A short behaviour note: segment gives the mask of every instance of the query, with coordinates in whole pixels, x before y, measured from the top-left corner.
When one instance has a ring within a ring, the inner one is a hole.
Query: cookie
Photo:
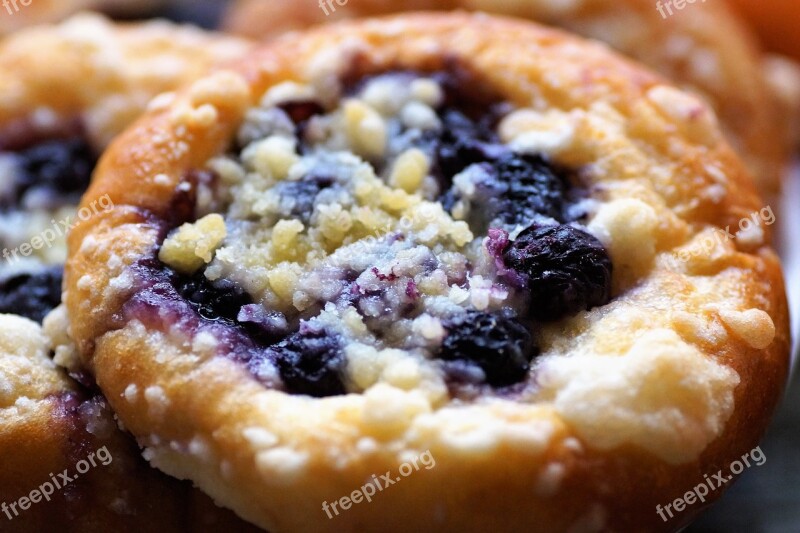
[[[108,194],[115,206],[74,229],[69,238],[65,301],[81,359],[124,424],[145,446],[149,461],[172,476],[188,479],[246,519],[273,531],[459,531],[678,530],[705,505],[657,514],[670,502],[756,445],[782,392],[788,365],[788,323],[780,264],[770,247],[772,211],[759,200],[743,165],[724,140],[712,111],[698,99],[599,45],[522,21],[467,14],[417,14],[331,26],[282,38],[153,107],[105,153],[82,207]]]
[[[61,267],[66,257],[65,234],[92,213],[75,209],[81,195],[87,189],[97,157],[112,138],[143,112],[151,98],[200,76],[214,65],[242,54],[247,45],[241,41],[163,22],[118,26],[97,15],[81,15],[61,24],[25,30],[0,42],[0,247],[0,312],[20,314],[38,321],[60,301]],[[94,213],[111,208],[105,198],[93,206]]]
[[[49,356],[51,342],[38,324],[18,316],[0,314],[0,378],[3,386],[0,392],[0,451],[4,466],[0,474],[0,529],[9,532],[52,531],[55,523],[60,531],[70,532],[145,531],[213,531],[220,526],[232,531],[256,531],[227,511],[217,508],[208,498],[185,482],[179,482],[150,467],[142,458],[135,442],[118,428],[108,404],[102,396],[79,385],[59,370]],[[52,331],[59,331],[59,320],[55,315],[47,327]],[[64,344],[61,355],[66,358],[68,349]]]
[[[653,2],[649,0],[554,2],[547,0],[450,0],[445,2],[426,0],[399,3],[386,0],[351,0],[344,5],[323,1],[318,9],[309,4],[287,0],[239,0],[228,17],[227,26],[233,31],[260,38],[334,19],[350,18],[419,9],[430,10],[464,9],[518,17],[560,27],[579,34],[606,42],[619,51],[648,65],[678,84],[701,94],[714,107],[731,142],[748,164],[763,195],[771,195],[780,189],[781,178],[788,164],[789,141],[780,125],[781,116],[762,74],[760,54],[750,34],[722,2],[684,4],[684,11]]]

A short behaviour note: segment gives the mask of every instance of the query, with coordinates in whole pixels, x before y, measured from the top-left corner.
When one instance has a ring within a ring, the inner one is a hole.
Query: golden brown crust
[[[4,386],[0,398],[0,450],[4,464],[0,477],[0,500],[4,505],[0,520],[4,532],[31,532],[49,530],[56,523],[61,531],[76,532],[135,531],[211,531],[223,526],[233,531],[250,531],[251,527],[241,522],[230,513],[219,508],[188,484],[169,478],[147,465],[133,439],[118,429],[109,406],[100,396],[92,397],[57,368],[48,355],[51,341],[46,338],[40,326],[26,319],[10,315],[0,315],[0,377]],[[32,503],[19,501],[38,489],[49,493],[46,500],[40,492]]]
[[[228,16],[226,27],[236,33],[261,39],[331,20],[370,16],[416,10],[443,10],[463,9],[524,18],[551,25],[606,42],[619,51],[642,62],[684,87],[698,92],[707,98],[719,115],[725,131],[735,148],[749,165],[763,195],[776,193],[788,161],[789,141],[779,125],[781,117],[761,73],[761,56],[748,31],[730,12],[723,2],[690,4],[685,11],[663,17],[651,0],[626,0],[619,2],[588,0],[566,4],[540,0],[501,1],[497,0],[417,0],[411,3],[388,0],[351,0],[344,6],[333,5],[334,11],[325,12],[290,0],[239,0]]]
[[[763,208],[743,167],[719,134],[713,115],[697,99],[664,85],[660,78],[608,53],[604,48],[525,23],[483,16],[424,14],[341,25],[282,40],[255,52],[233,69],[195,83],[169,104],[152,110],[112,145],[83,204],[109,193],[117,208],[80,227],[70,238],[66,301],[81,354],[126,427],[147,441],[151,462],[175,476],[189,477],[221,503],[261,526],[282,531],[441,531],[676,530],[703,508],[699,504],[665,524],[656,513],[656,505],[670,502],[756,445],[782,392],[788,366],[788,319],[779,262],[769,247],[769,229],[701,251],[708,237]],[[244,113],[270,87],[285,80],[317,81],[351,68],[354,61],[368,72],[389,69],[434,70],[457,60],[518,107],[554,112],[575,129],[574,138],[551,156],[574,167],[592,166],[586,178],[604,191],[601,208],[588,227],[607,245],[615,262],[615,300],[607,306],[544,329],[541,389],[527,402],[496,401],[484,404],[432,406],[413,394],[381,384],[364,393],[316,400],[263,389],[239,363],[211,355],[207,338],[192,337],[114,318],[135,289],[128,266],[153,253],[161,238],[156,220],[166,216],[185,174],[225,150]],[[366,505],[358,505],[330,521],[319,506],[359,487],[365,479],[397,467],[402,458],[427,450],[436,458],[436,467],[404,480]],[[662,406],[682,415],[676,421],[660,412],[651,426],[644,405]],[[364,452],[364,436],[372,438],[371,453]],[[613,422],[620,433],[602,429]]]

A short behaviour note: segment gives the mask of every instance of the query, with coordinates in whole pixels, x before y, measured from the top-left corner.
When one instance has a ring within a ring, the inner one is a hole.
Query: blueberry
[[[491,163],[492,172],[497,181],[496,186],[499,194],[489,199],[486,209],[492,216],[509,225],[529,225],[540,215],[563,222],[562,214],[565,190],[565,180],[547,163],[540,157],[509,154]]]
[[[288,391],[293,394],[300,394],[318,397],[341,395],[346,393],[342,379],[345,363],[343,351],[338,337],[323,329],[314,330],[305,325],[301,330],[268,349],[269,354],[274,360]]]
[[[56,266],[38,273],[26,273],[14,276],[0,283],[0,313],[17,314],[38,322],[42,321],[49,312],[60,304],[61,298],[63,271],[61,266]]]
[[[525,282],[530,293],[530,313],[538,321],[555,321],[607,303],[610,299],[612,270],[612,263],[606,250],[595,237],[577,228],[567,225],[534,226],[524,229],[515,240],[509,244],[503,253],[503,259],[507,267],[517,272]]]
[[[0,201],[0,207],[8,209],[18,206],[28,191],[39,189],[54,193],[55,197],[66,195],[79,195],[87,189],[96,162],[96,158],[91,148],[85,140],[77,138],[62,140],[48,140],[15,152],[14,156],[18,170],[13,188]]]
[[[485,375],[487,383],[495,387],[508,386],[522,381],[528,373],[531,361],[538,352],[528,328],[509,311],[497,313],[480,312],[472,310],[444,324],[447,334],[438,354],[438,358],[448,361],[465,362],[479,367]]]
[[[175,275],[174,285],[180,296],[187,300],[203,319],[233,324],[236,322],[243,307],[253,303],[249,295],[235,282],[228,280],[209,281],[201,270],[192,277]]]
[[[484,123],[474,121],[458,110],[448,109],[440,113],[442,128],[434,142],[435,146],[435,169],[445,190],[450,186],[453,177],[472,164],[491,160],[506,152],[506,148],[499,144],[499,139],[494,131]]]

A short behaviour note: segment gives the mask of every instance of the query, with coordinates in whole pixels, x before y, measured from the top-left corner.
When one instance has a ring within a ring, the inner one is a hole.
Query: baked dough
[[[409,3],[390,0],[350,0],[344,7],[334,2],[327,15],[322,9],[291,0],[238,0],[227,18],[227,29],[256,38],[264,38],[326,21],[416,10],[443,10],[462,9],[518,17],[560,27],[579,34],[606,42],[619,51],[644,63],[681,86],[698,92],[708,101],[719,115],[724,131],[735,148],[747,163],[756,180],[762,195],[770,196],[779,190],[782,176],[789,162],[790,140],[782,126],[782,109],[776,105],[763,76],[760,52],[747,28],[732,14],[724,2],[687,3],[685,10],[660,13],[653,0],[583,0],[564,2],[544,0],[415,0]]]
[[[151,463],[173,476],[190,479],[216,500],[246,519],[273,531],[675,531],[704,507],[697,504],[665,523],[655,511],[756,446],[782,393],[788,364],[787,310],[779,262],[771,248],[770,218],[742,164],[724,141],[713,114],[700,100],[597,44],[525,22],[480,15],[417,14],[337,25],[280,39],[154,106],[105,153],[83,206],[108,193],[115,205],[70,234],[65,300],[80,355],[123,423],[145,446]],[[383,476],[401,478],[366,503],[366,487]]]
[[[0,435],[0,454],[4,463],[0,476],[0,523],[4,532],[50,531],[56,524],[59,531],[80,533],[116,531],[219,531],[256,531],[227,511],[218,508],[202,493],[149,467],[132,438],[118,429],[109,406],[102,396],[90,392],[66,376],[49,357],[51,344],[65,342],[60,348],[60,356],[69,357],[68,343],[61,332],[50,339],[37,323],[12,315],[0,315]],[[63,331],[61,316],[54,314],[48,325],[48,331]]]

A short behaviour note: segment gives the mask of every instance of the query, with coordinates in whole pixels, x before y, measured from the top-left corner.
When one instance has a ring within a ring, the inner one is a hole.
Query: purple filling
[[[608,302],[612,267],[608,254],[596,239],[576,226],[585,213],[575,208],[584,192],[569,173],[539,156],[518,154],[501,144],[496,132],[498,121],[511,108],[482,88],[476,98],[464,94],[464,72],[433,75],[445,90],[444,104],[436,111],[444,127],[405,138],[433,156],[433,171],[441,187],[440,201],[449,210],[461,199],[452,178],[476,164],[484,177],[476,185],[477,194],[469,200],[471,208],[468,222],[477,235],[488,235],[485,245],[497,268],[498,281],[523,294],[524,306],[492,312],[470,310],[445,322],[444,342],[435,353],[451,384],[487,385],[503,390],[525,381],[539,352],[534,333],[541,322],[557,320]],[[299,316],[288,317],[263,307],[235,283],[227,280],[209,281],[202,271],[193,276],[181,276],[153,258],[133,267],[140,286],[124,308],[123,319],[139,319],[151,328],[164,331],[177,326],[192,335],[205,330],[219,341],[219,354],[240,362],[265,386],[316,397],[345,394],[346,377],[345,340],[309,320],[328,302],[319,302]],[[363,272],[335,273],[331,281],[342,285],[334,299],[338,305],[353,305],[377,340],[384,338],[386,323],[415,317],[424,311],[420,292],[413,280],[372,267],[365,273],[385,285],[400,284],[400,302],[383,286],[367,289],[357,282]],[[282,215],[306,221],[321,191],[337,186],[335,169],[314,169],[304,179],[279,183],[275,188],[281,197],[295,200]],[[320,103],[305,101],[283,104],[280,111],[296,126],[301,154],[313,149],[302,137],[308,121],[325,112]],[[191,220],[195,200],[190,194],[176,197],[175,207],[161,219],[162,236],[181,223]],[[370,79],[364,76],[347,86],[346,94],[353,94]],[[525,228],[513,242],[508,234],[520,227]],[[464,287],[468,280],[448,280]],[[439,263],[431,254],[431,270]],[[199,173],[190,173],[189,179],[198,180]],[[395,76],[417,76],[401,72]]]
[[[150,328],[161,331],[177,327],[191,336],[204,331],[213,335],[218,342],[219,354],[245,364],[255,377],[271,388],[276,385],[264,367],[277,369],[287,392],[320,396],[343,393],[344,385],[334,385],[343,360],[338,344],[334,346],[331,335],[322,335],[326,344],[324,350],[311,334],[307,342],[302,337],[301,332],[309,329],[301,325],[299,331],[292,334],[284,316],[252,303],[251,298],[235,284],[227,280],[216,283],[209,282],[202,273],[190,277],[179,275],[152,259],[141,262],[133,267],[141,286],[123,308],[124,320],[137,319]],[[328,375],[336,366],[336,374]],[[308,352],[298,349],[307,346]]]

